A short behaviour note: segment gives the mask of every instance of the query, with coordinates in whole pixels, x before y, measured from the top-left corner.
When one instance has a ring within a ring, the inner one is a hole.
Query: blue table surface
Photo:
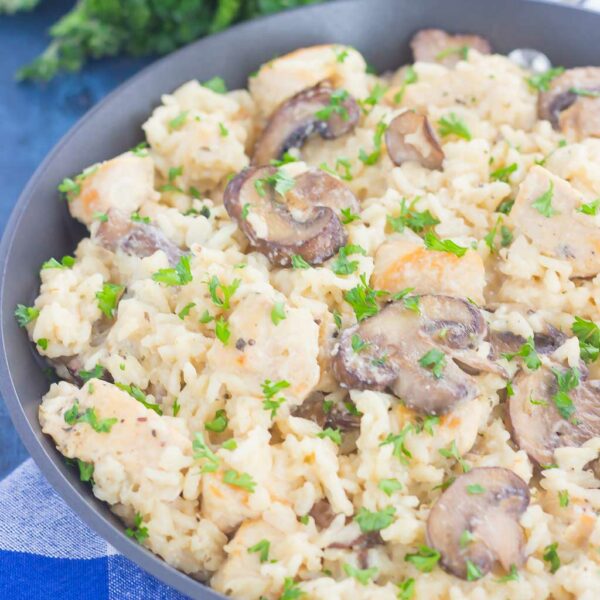
[[[0,16],[0,136],[0,231],[4,231],[6,223],[20,193],[37,166],[60,137],[89,109],[115,87],[152,60],[124,58],[98,61],[86,67],[82,73],[64,75],[47,84],[17,83],[13,76],[19,66],[29,61],[44,49],[48,41],[46,29],[73,5],[73,0],[43,1],[36,11],[15,16]],[[0,479],[26,458],[27,454],[14,429],[2,400],[0,398]]]

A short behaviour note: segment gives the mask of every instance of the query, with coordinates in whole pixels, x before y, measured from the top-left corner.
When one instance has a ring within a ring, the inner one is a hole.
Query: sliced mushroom
[[[524,561],[524,535],[518,521],[529,504],[530,496],[527,484],[511,470],[498,467],[477,467],[459,477],[439,498],[431,509],[427,523],[427,543],[441,553],[441,565],[447,572],[467,580],[467,560],[476,566],[483,575],[489,572],[496,561],[500,562],[504,569],[508,571],[512,565],[521,566]]]
[[[142,258],[150,256],[160,249],[165,253],[171,265],[175,265],[183,255],[183,251],[166,237],[161,229],[153,225],[140,222],[135,222],[118,210],[112,209],[107,212],[107,220],[100,225],[95,235],[95,239],[105,248],[113,252],[119,250],[128,255],[135,256]]]
[[[600,230],[590,217],[577,212],[577,208],[585,201],[577,191],[565,180],[552,174],[541,166],[534,166],[520,186],[518,194],[509,217],[513,227],[532,241],[539,251],[570,263],[573,277],[592,277],[600,272]],[[550,194],[550,216],[545,216],[534,204],[545,194]]]
[[[560,447],[578,447],[591,438],[600,435],[600,380],[581,380],[579,385],[568,393],[575,409],[574,419],[567,420],[561,416],[554,401],[557,390],[556,376],[545,366],[531,373],[519,372],[512,383],[514,393],[508,400],[508,414],[514,438],[519,447],[540,465],[548,465],[552,463],[554,450]]]
[[[321,499],[314,504],[309,513],[315,521],[315,523],[319,529],[327,529],[337,515],[333,510],[329,501],[325,499]]]
[[[310,135],[317,133],[324,139],[335,139],[353,130],[360,118],[360,110],[354,98],[342,90],[335,90],[325,82],[297,93],[280,105],[270,118],[265,129],[256,144],[252,160],[254,166],[269,165],[271,160],[280,158],[288,149],[301,147]]]
[[[444,154],[436,135],[426,116],[417,113],[410,110],[395,117],[390,123],[386,131],[386,145],[389,156],[396,165],[400,165],[408,161],[414,161],[429,169],[442,169]]]
[[[465,300],[447,296],[425,295],[419,298],[419,312],[408,309],[403,301],[390,303],[379,313],[342,332],[332,362],[334,374],[342,387],[354,389],[390,390],[412,408],[430,414],[448,413],[457,403],[476,397],[477,389],[474,379],[465,372],[464,366],[473,371],[487,370],[498,371],[496,366],[475,351],[486,336],[487,327],[480,310]],[[419,362],[430,352],[442,357],[438,372]],[[362,348],[352,349],[358,339]]]
[[[600,67],[580,67],[568,70],[552,80],[548,91],[541,92],[538,99],[538,109],[539,117],[550,121],[554,128],[566,133],[570,132],[578,139],[589,137],[600,137]]]
[[[246,168],[229,182],[224,194],[224,205],[229,215],[236,220],[252,246],[267,257],[275,265],[285,267],[290,266],[293,255],[299,255],[312,265],[320,264],[335,254],[346,242],[346,234],[337,213],[343,208],[357,208],[357,200],[338,179],[324,172],[316,170],[303,173],[295,179],[294,187],[282,198],[270,184],[264,183],[264,179],[276,174],[277,169],[273,167]]]
[[[499,357],[503,354],[508,353],[516,353],[525,344],[527,340],[521,336],[508,331],[504,331],[490,330],[488,339],[492,347],[493,357]],[[567,340],[567,336],[562,332],[550,324],[545,324],[544,330],[539,332],[535,332],[533,337],[535,348],[538,354],[548,355],[551,354]]]
[[[452,68],[464,55],[464,49],[472,48],[483,54],[491,54],[492,50],[488,41],[481,36],[469,34],[460,34],[452,35],[442,30],[436,29],[423,29],[414,35],[410,43],[415,62],[437,62]]]

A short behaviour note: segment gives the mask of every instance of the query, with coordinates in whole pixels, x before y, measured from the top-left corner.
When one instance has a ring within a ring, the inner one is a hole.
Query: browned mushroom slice
[[[414,161],[429,169],[441,169],[445,157],[436,135],[425,116],[409,110],[395,117],[390,123],[386,131],[386,145],[389,156],[396,165],[400,165],[408,161]]]
[[[488,340],[490,343],[494,357],[499,357],[503,354],[510,353],[516,353],[525,344],[527,340],[521,336],[508,331],[504,331],[490,330]],[[550,324],[545,324],[544,330],[539,332],[535,332],[533,337],[536,353],[545,355],[551,354],[567,340],[567,336],[562,332]]]
[[[489,572],[496,561],[500,562],[504,569],[509,570],[512,565],[521,566],[524,561],[524,535],[518,521],[530,502],[529,490],[525,482],[511,470],[498,467],[478,467],[460,476],[439,498],[431,509],[427,523],[427,543],[441,553],[441,565],[446,571],[467,580],[468,560],[483,575]]]
[[[412,408],[430,414],[440,414],[448,412],[458,403],[475,397],[477,390],[474,380],[455,361],[469,366],[476,355],[473,368],[479,370],[486,361],[474,352],[488,331],[480,311],[467,301],[446,296],[424,295],[419,298],[419,312],[408,309],[403,301],[388,304],[381,312],[342,332],[332,361],[333,371],[342,387],[358,389],[390,390]]]
[[[324,529],[328,528],[336,516],[336,514],[333,510],[329,501],[325,499],[321,499],[314,504],[308,514],[314,518],[315,523],[319,529]]]
[[[568,262],[572,267],[572,277],[592,277],[600,272],[600,230],[589,217],[578,212],[577,208],[584,202],[583,198],[568,182],[539,166],[534,166],[520,186],[518,194],[509,217],[514,228],[528,238],[540,252]],[[540,201],[546,202],[540,209]]]
[[[520,372],[513,381],[513,394],[508,400],[508,413],[514,438],[519,447],[541,466],[553,463],[553,453],[556,448],[568,446],[580,446],[586,441],[600,434],[600,380],[585,380],[567,393],[574,409],[573,418],[567,419],[561,416],[555,401],[557,391],[557,379],[554,373],[545,366],[532,373]]]
[[[270,118],[265,129],[256,144],[252,161],[255,166],[268,165],[271,160],[280,158],[288,149],[301,147],[307,138],[314,133],[319,133],[323,139],[335,139],[353,130],[360,118],[360,110],[355,100],[345,90],[336,90],[326,84],[322,83],[300,92],[280,105]]]
[[[565,133],[571,132],[576,138],[581,139],[588,137],[600,137],[600,67],[581,67],[568,70],[552,80],[548,91],[541,92],[538,99],[538,112],[541,119],[549,120],[555,129],[559,129]]]
[[[493,51],[488,41],[479,35],[462,34],[452,35],[442,30],[436,29],[424,29],[415,34],[410,43],[415,62],[437,62],[449,67],[453,66],[461,59],[467,58],[468,49],[472,48],[483,54],[489,54]]]
[[[252,246],[267,257],[275,266],[290,267],[292,256],[299,255],[312,265],[320,264],[335,254],[346,242],[346,235],[342,224],[337,215],[340,209],[356,207],[356,199],[351,193],[344,190],[344,185],[334,177],[322,171],[308,171],[292,181],[293,187],[282,197],[269,182],[280,172],[274,167],[259,167],[244,170],[231,180],[224,193],[224,205],[229,215],[236,220]]]
[[[142,258],[150,256],[160,249],[166,254],[170,264],[175,265],[183,255],[183,251],[166,237],[160,228],[153,225],[140,222],[135,222],[118,210],[112,209],[107,213],[107,220],[100,225],[96,233],[95,238],[101,245],[112,252],[120,250],[126,254]]]

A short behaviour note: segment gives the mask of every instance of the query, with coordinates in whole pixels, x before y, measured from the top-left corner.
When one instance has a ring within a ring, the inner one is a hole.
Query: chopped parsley
[[[496,212],[503,213],[501,214],[509,215],[511,211],[515,201],[513,198],[509,198],[504,200],[500,203],[496,209]]]
[[[443,375],[443,371],[446,365],[446,358],[444,353],[438,349],[434,348],[430,350],[419,359],[420,366],[431,371],[435,379],[440,379]]]
[[[598,215],[600,208],[600,198],[597,199],[587,204],[583,204],[577,208],[577,212],[587,215],[592,216]]]
[[[414,598],[415,590],[415,578],[408,578],[402,582],[397,584],[399,590],[397,596],[398,600],[411,600]]]
[[[393,506],[389,506],[382,510],[373,512],[362,506],[354,518],[363,533],[379,531],[388,527],[392,524],[396,510]]]
[[[230,300],[239,287],[241,280],[236,278],[230,285],[222,284],[217,276],[213,275],[207,283],[212,302],[218,307],[227,310],[230,308]]]
[[[267,539],[263,539],[254,545],[248,548],[248,553],[258,553],[259,557],[260,563],[269,562],[270,543]]]
[[[143,141],[133,147],[130,151],[134,156],[138,157],[143,158],[147,157],[149,153],[148,150],[149,146],[147,142]]]
[[[344,295],[344,299],[354,310],[357,320],[360,321],[366,318],[374,315],[379,312],[379,307],[376,300],[379,297],[388,293],[381,290],[375,290],[368,285],[366,281],[366,277],[364,274],[360,276],[360,283],[348,291]]]
[[[47,338],[39,338],[36,342],[37,345],[44,350],[47,350],[48,345],[49,341]]]
[[[75,258],[67,255],[68,256],[63,256],[61,260],[59,261],[53,258],[43,263],[41,268],[42,270],[49,269],[64,269],[73,267],[75,263]]]
[[[271,320],[276,327],[281,321],[286,319],[285,304],[284,300],[283,301],[275,302],[271,311]]]
[[[442,241],[433,231],[429,231],[425,234],[424,241],[426,248],[430,250],[451,253],[459,257],[464,256],[468,249],[457,244],[451,240],[447,239]]]
[[[237,441],[233,438],[229,439],[224,442],[223,443],[221,447],[227,450],[232,451],[236,449],[237,447]]]
[[[412,65],[408,65],[404,73],[403,82],[398,92],[395,94],[393,99],[396,104],[400,104],[402,101],[406,91],[407,86],[416,83],[418,80],[418,75]]]
[[[217,433],[222,433],[227,428],[229,421],[225,410],[221,409],[216,411],[214,416],[212,420],[205,422],[205,429]]]
[[[457,55],[463,60],[467,60],[470,47],[466,45],[462,46],[454,47],[449,47],[445,49],[440,52],[434,57],[436,61],[442,60],[450,56]]]
[[[424,417],[423,416],[421,426],[421,430],[424,431],[432,437],[434,433],[433,427],[439,424],[440,420],[439,416],[432,415],[428,415]]]
[[[64,178],[58,187],[58,191],[67,195],[67,197],[75,196],[79,194],[81,190],[81,185],[77,181],[77,177],[75,180],[70,178]]]
[[[459,539],[459,544],[461,548],[464,548],[471,544],[474,539],[474,535],[468,530],[464,530],[461,534],[461,535]]]
[[[87,383],[90,379],[101,379],[106,371],[103,366],[99,364],[96,364],[93,369],[88,371],[84,370],[79,370],[78,373],[79,378],[81,379],[83,383]]]
[[[405,561],[409,562],[419,570],[424,573],[430,573],[439,561],[441,557],[440,553],[436,550],[425,545],[420,545],[418,552],[406,554]]]
[[[511,581],[518,581],[519,579],[519,574],[517,568],[515,564],[512,564],[509,573],[506,575],[495,580],[499,583],[505,583]]]
[[[191,302],[187,304],[179,311],[178,316],[181,320],[184,320],[189,314],[192,308],[196,306],[195,302]]]
[[[98,301],[98,306],[102,313],[109,318],[114,317],[118,302],[125,288],[121,285],[108,283],[104,283],[102,289],[95,294]]]
[[[551,180],[548,190],[541,195],[535,200],[533,202],[531,206],[537,210],[541,214],[547,218],[551,217],[558,212],[552,207],[553,192],[554,188],[554,184]]]
[[[218,339],[224,344],[222,345],[227,345],[230,338],[231,334],[228,321],[223,317],[218,317],[215,321],[215,334]]]
[[[205,310],[198,321],[202,324],[206,324],[210,322],[214,319],[214,317],[210,315],[209,311],[206,309]]]
[[[505,353],[501,355],[509,361],[516,357],[521,357],[529,370],[537,370],[542,364],[541,360],[535,348],[534,339],[531,335],[516,353]]]
[[[557,552],[558,543],[556,542],[545,547],[544,551],[543,556],[544,561],[548,562],[550,566],[550,572],[553,574],[561,567],[561,562]]]
[[[557,393],[553,397],[554,404],[562,418],[569,420],[575,412],[575,407],[568,393],[579,385],[580,375],[578,368],[571,368],[561,371],[552,367],[552,371],[555,375],[558,389]]]
[[[463,139],[470,141],[472,137],[469,129],[465,122],[459,118],[456,114],[452,112],[446,117],[442,117],[438,122],[440,136],[445,137],[450,135],[454,135]]]
[[[216,76],[201,84],[203,87],[207,88],[216,93],[223,94],[227,93],[227,87],[225,83],[224,79],[218,76]]]
[[[468,559],[466,559],[467,575],[467,581],[475,581],[482,578],[484,575],[478,566]]]
[[[190,264],[190,255],[184,255],[183,254],[174,268],[165,268],[161,269],[152,275],[152,279],[158,283],[162,283],[168,286],[181,286],[190,283],[193,279]]]
[[[284,580],[284,585],[281,596],[280,595],[279,600],[296,600],[301,597],[305,595],[304,591],[300,589],[291,577],[286,577]]]
[[[366,256],[366,251],[362,246],[354,244],[347,244],[339,249],[338,257],[332,262],[332,271],[338,275],[348,275],[354,273],[358,268],[358,262],[348,260],[347,256],[354,254],[359,254]]]
[[[292,267],[295,269],[307,269],[311,268],[311,266],[302,256],[294,254],[291,259]]]
[[[376,83],[369,95],[363,100],[360,103],[366,113],[369,108],[373,108],[375,105],[379,103],[389,88],[381,86],[379,83]]]
[[[484,237],[484,241],[490,250],[491,254],[497,251],[495,240],[498,232],[498,228],[500,228],[500,235],[501,237],[500,242],[502,247],[505,247],[511,244],[513,240],[513,234],[503,223],[502,215],[497,218],[497,219],[495,224],[491,231]]]
[[[80,423],[86,423],[98,433],[109,433],[114,425],[118,422],[118,419],[114,417],[113,418],[99,419],[95,410],[95,408],[87,408],[84,413],[79,413],[79,404],[76,399],[73,406],[64,413],[64,419],[67,424],[71,426]]]
[[[183,193],[182,189],[175,185],[175,179],[183,174],[183,165],[178,167],[173,167],[169,168],[168,173],[168,183],[158,188],[160,192],[176,192]]]
[[[219,130],[221,137],[226,137],[229,135],[229,131],[225,125],[221,122],[219,122]]]
[[[560,490],[558,493],[559,503],[560,507],[564,508],[569,506],[570,501],[569,494],[568,490]]]
[[[224,471],[223,478],[223,482],[231,486],[240,488],[252,493],[255,491],[256,483],[248,473],[241,473],[232,469]]]
[[[366,349],[370,344],[362,339],[358,334],[353,334],[351,340],[351,345],[354,352],[358,353]]]
[[[508,182],[509,176],[516,171],[518,167],[517,163],[513,163],[509,165],[498,169],[497,169],[490,174],[490,179],[496,181]]]
[[[347,90],[335,90],[331,92],[328,105],[315,112],[315,116],[318,120],[327,121],[335,114],[339,115],[343,121],[348,121],[350,116],[347,108],[343,104],[349,97]]]
[[[40,311],[38,308],[26,306],[21,304],[18,304],[14,314],[18,324],[20,327],[24,327],[28,324],[39,317]]]
[[[560,75],[565,71],[564,67],[556,67],[548,70],[543,73],[539,74],[535,74],[528,78],[526,80],[530,87],[540,92],[549,90],[550,84],[553,79]]]
[[[349,54],[347,49],[343,47],[334,47],[333,50],[335,54],[337,62],[343,64],[348,56]]]
[[[357,214],[353,213],[351,208],[340,209],[340,217],[342,224],[347,225],[357,220],[359,220],[362,218]]]
[[[486,491],[485,487],[484,487],[479,484],[472,484],[466,486],[466,489],[469,495],[477,495],[485,493]]]
[[[317,437],[321,439],[330,439],[333,443],[337,445],[341,445],[342,441],[341,430],[328,427],[323,430],[323,431],[318,433]]]
[[[135,212],[131,213],[130,217],[131,221],[139,223],[148,224],[152,223],[150,217],[140,215],[139,212],[135,211]]]
[[[79,472],[80,481],[87,482],[91,481],[93,476],[94,470],[94,464],[90,462],[86,462],[76,458]]]
[[[361,148],[359,151],[359,160],[368,166],[373,165],[377,163],[381,154],[381,149],[383,136],[388,126],[385,122],[381,121],[376,125],[373,141],[374,150],[368,155],[365,150]]]
[[[168,122],[168,127],[170,131],[179,130],[186,122],[189,111],[183,111],[174,118]]]
[[[285,402],[285,398],[281,396],[277,399],[276,397],[282,390],[290,387],[290,383],[284,379],[276,382],[266,379],[261,385],[262,390],[265,398],[263,402],[263,409],[271,411],[271,418],[275,418],[277,412],[281,405]]]
[[[102,222],[108,222],[108,215],[106,212],[96,211],[93,214],[93,219]]]
[[[152,410],[159,415],[163,415],[162,410],[159,404],[148,402],[146,394],[138,387],[132,384],[126,384],[115,382],[115,384],[118,388],[127,393],[144,406],[148,409]]]
[[[138,543],[142,544],[148,537],[149,535],[147,527],[142,525],[143,521],[142,515],[140,513],[136,512],[134,519],[134,524],[133,528],[125,528],[125,534],[129,537],[135,539]]]
[[[201,467],[201,473],[210,472],[214,472],[218,469],[219,463],[219,459],[207,445],[201,433],[196,432],[192,445],[193,453],[193,458],[196,460],[200,460],[204,461]]]
[[[295,179],[287,174],[283,170],[278,168],[273,174],[260,178],[256,179],[254,183],[255,188],[260,197],[264,197],[266,194],[265,186],[269,186],[273,188],[275,192],[283,196],[295,186]]]
[[[172,413],[174,417],[177,417],[181,409],[181,406],[178,400],[178,398],[175,398],[175,399],[172,406]]]
[[[596,90],[591,90],[582,88],[570,87],[569,92],[578,96],[596,98],[600,97],[600,91]]]
[[[592,321],[575,316],[574,321],[571,326],[572,332],[579,340],[581,358],[587,363],[595,361],[600,354],[600,327]]]
[[[378,488],[389,497],[396,491],[401,490],[403,486],[401,482],[394,478],[384,479],[380,480],[378,484]]]
[[[387,215],[386,219],[388,224],[394,232],[402,233],[406,227],[417,233],[421,232],[428,227],[435,226],[441,222],[431,214],[429,210],[422,211],[418,211],[414,208],[416,203],[421,199],[417,196],[408,206],[404,197],[401,202],[400,211],[398,216]]]
[[[390,433],[379,446],[392,445],[393,447],[392,455],[404,462],[408,458],[412,458],[412,455],[405,445],[405,439],[407,435],[413,431],[413,426],[409,423],[397,434]]]
[[[358,581],[362,585],[367,585],[371,579],[377,576],[378,571],[377,567],[373,567],[365,569],[360,569],[348,563],[344,563],[343,567],[346,574],[350,577],[352,577]]]
[[[453,440],[448,449],[444,448],[438,449],[439,454],[444,457],[450,459],[455,459],[460,465],[464,473],[468,472],[470,469],[469,465],[463,459],[458,450],[455,439]]]

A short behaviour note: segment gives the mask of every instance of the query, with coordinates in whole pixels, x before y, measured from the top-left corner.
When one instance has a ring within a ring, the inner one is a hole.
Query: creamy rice
[[[88,225],[91,237],[78,243],[74,264],[41,270],[41,287],[26,331],[65,381],[52,384],[40,407],[40,422],[64,456],[92,469],[93,494],[110,504],[135,538],[175,567],[235,598],[296,598],[339,599],[448,598],[591,599],[600,597],[600,482],[587,466],[600,454],[600,437],[554,451],[555,469],[541,469],[512,439],[506,420],[506,378],[497,372],[474,374],[478,393],[432,422],[432,431],[414,426],[404,438],[404,455],[382,441],[424,417],[387,391],[343,389],[331,368],[339,333],[358,321],[345,296],[365,278],[375,289],[466,296],[482,307],[489,328],[528,338],[548,324],[565,332],[564,344],[542,360],[578,367],[581,347],[571,331],[574,316],[599,320],[600,277],[573,278],[574,261],[549,254],[530,237],[529,221],[495,212],[501,203],[517,196],[524,181],[538,171],[577,193],[581,204],[600,198],[600,139],[567,137],[537,116],[537,92],[526,81],[529,74],[503,56],[471,52],[454,66],[415,62],[416,81],[405,86],[407,68],[379,77],[367,73],[364,59],[356,50],[332,45],[299,50],[263,66],[246,89],[220,94],[192,80],[166,96],[143,126],[150,149],[128,152],[87,171],[68,188],[70,213]],[[311,268],[279,268],[252,247],[222,203],[228,179],[249,165],[255,143],[269,116],[283,100],[326,79],[364,102],[355,130],[332,141],[313,135],[295,156],[302,159],[280,167],[291,177],[324,165],[339,174],[361,203],[356,219],[344,225],[349,244],[360,246],[353,273],[335,273],[333,258]],[[447,480],[461,475],[461,463],[444,451],[453,445],[470,468],[496,466],[511,470],[526,482],[532,499],[521,517],[525,561],[511,581],[499,565],[481,579],[466,582],[436,565],[425,573],[404,558],[428,543],[425,523]],[[374,164],[365,164],[358,155],[372,152],[377,128],[408,108],[423,112],[434,127],[452,113],[467,127],[471,137],[442,136],[443,168],[432,171],[411,160],[396,167],[383,146]],[[162,249],[142,258],[104,245],[97,234],[111,208],[148,220],[190,257],[190,281],[173,286],[154,280],[152,275],[175,264]],[[332,402],[350,401],[361,422],[358,431],[342,433],[342,446],[297,409],[315,389]],[[421,232],[392,230],[389,217],[398,217],[403,198],[439,221],[431,228],[439,238],[469,249],[463,257],[425,249]],[[378,512],[391,509],[393,516],[377,543],[361,548],[352,543],[363,533],[355,517],[361,509]],[[97,295],[107,283],[119,285],[112,315],[102,311]],[[323,528],[308,514],[323,499],[335,516]],[[506,241],[485,243],[500,216]],[[561,567],[554,570],[544,556],[557,541]],[[222,286],[212,298],[209,284],[212,277],[235,291],[224,301]],[[511,376],[522,364],[498,357],[498,362]],[[265,381],[286,382],[276,394],[265,393]],[[578,215],[588,226],[599,227],[600,216]],[[489,175],[514,164],[504,181]],[[589,363],[590,379],[600,376],[597,362]],[[86,410],[93,411],[102,425],[94,427]],[[491,346],[479,350],[483,360]]]

